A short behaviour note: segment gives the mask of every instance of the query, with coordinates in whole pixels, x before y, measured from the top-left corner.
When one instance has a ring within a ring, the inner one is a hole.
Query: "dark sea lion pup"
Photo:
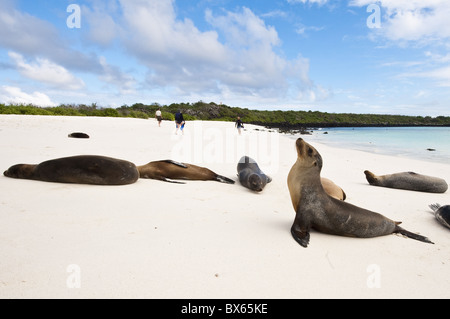
[[[269,176],[265,175],[261,170],[255,160],[247,156],[243,156],[240,160],[237,166],[237,170],[239,179],[241,185],[249,189],[257,192],[261,192],[267,184],[273,180]]]
[[[427,176],[419,174],[412,172],[405,172],[393,174],[378,176],[367,170],[365,172],[366,178],[370,185],[398,189],[417,191],[423,192],[436,193],[445,193],[448,188],[446,181],[440,178],[436,177]]]
[[[432,243],[428,238],[409,232],[398,226],[400,222],[395,222],[379,214],[353,205],[330,196],[324,191],[320,177],[323,161],[317,150],[300,138],[296,142],[298,157],[288,176],[288,185],[293,206],[296,212],[296,216],[291,231],[293,237],[302,247],[307,247],[310,239],[309,232],[312,228],[324,233],[343,236],[363,238],[368,238],[398,233],[423,242]]]
[[[51,160],[35,165],[21,164],[13,166],[3,173],[7,177],[21,179],[26,179],[49,182],[85,184],[104,185],[122,185],[131,184],[137,181],[139,177],[139,173],[135,165],[130,162],[113,158],[100,156],[76,156]]]
[[[174,180],[191,180],[206,181],[210,180],[225,183],[232,184],[236,183],[232,180],[218,174],[206,168],[190,164],[182,163],[170,160],[165,160],[161,161],[155,161],[138,167],[139,173],[141,178],[154,179],[174,183],[183,184]]]
[[[439,205],[441,204],[431,204],[433,205],[429,205],[429,206],[433,211],[437,220],[443,225],[448,228],[450,228],[450,205],[442,206]]]

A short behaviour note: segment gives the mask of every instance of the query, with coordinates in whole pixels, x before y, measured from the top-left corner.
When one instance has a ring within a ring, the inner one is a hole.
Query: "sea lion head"
[[[35,166],[33,165],[22,164],[18,164],[11,167],[7,170],[4,172],[4,176],[12,178],[25,179],[27,179],[31,177],[33,173]]]
[[[323,163],[322,157],[316,149],[306,142],[301,138],[299,138],[296,142],[297,153],[298,155],[298,160],[304,168],[305,167],[317,167],[319,171],[322,169]]]
[[[251,174],[248,178],[248,185],[250,189],[257,192],[261,192],[264,188],[265,184],[262,179],[260,175],[256,174]]]

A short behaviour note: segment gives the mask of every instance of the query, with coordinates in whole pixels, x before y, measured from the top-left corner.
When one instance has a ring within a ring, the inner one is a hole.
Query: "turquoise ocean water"
[[[313,132],[313,139],[321,143],[332,146],[337,146],[374,153],[419,159],[423,160],[450,164],[450,127],[392,127],[386,128],[377,127],[375,128],[324,128]],[[435,149],[431,152],[427,149]]]

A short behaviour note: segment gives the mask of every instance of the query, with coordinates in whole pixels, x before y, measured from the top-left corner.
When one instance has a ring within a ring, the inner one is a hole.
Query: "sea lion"
[[[433,211],[437,220],[443,225],[448,228],[450,228],[450,205],[442,206],[439,205],[441,204],[431,204],[433,205],[429,205],[429,206]]]
[[[448,188],[446,181],[440,178],[436,177],[427,176],[419,174],[412,172],[405,172],[386,175],[378,176],[367,170],[365,172],[366,178],[370,185],[377,186],[399,189],[416,191],[434,193],[445,193]]]
[[[237,170],[239,179],[241,185],[249,189],[257,192],[261,192],[267,184],[273,180],[269,176],[265,175],[261,170],[255,160],[247,156],[243,156],[240,160],[237,166]]]
[[[84,139],[88,139],[91,137],[88,134],[79,132],[74,132],[76,133],[72,133],[67,136],[70,138]]]
[[[344,201],[346,198],[346,194],[342,188],[337,185],[332,181],[329,179],[322,177],[321,178],[322,186],[327,194],[339,200],[340,200]]]
[[[6,177],[35,180],[48,182],[67,183],[105,185],[122,185],[131,184],[137,181],[139,177],[139,173],[135,165],[130,162],[113,158],[100,156],[76,156],[51,160],[35,165],[21,164],[13,166],[3,173]]]
[[[180,163],[172,160],[164,160],[162,161],[156,161],[137,167],[141,178],[154,179],[174,183],[184,184],[184,183],[173,181],[178,179],[185,180],[195,180],[206,181],[210,180],[225,183],[232,184],[236,183],[232,180],[218,174],[206,168],[184,163]]]
[[[432,243],[428,238],[409,232],[398,226],[400,222],[393,221],[380,214],[358,207],[330,196],[325,192],[320,179],[320,174],[323,163],[322,157],[315,148],[299,138],[296,143],[298,158],[289,173],[287,182],[293,206],[296,212],[296,216],[291,229],[292,237],[302,246],[307,248],[310,238],[309,230],[312,228],[324,233],[351,237],[368,238],[398,233],[414,239],[429,243]]]

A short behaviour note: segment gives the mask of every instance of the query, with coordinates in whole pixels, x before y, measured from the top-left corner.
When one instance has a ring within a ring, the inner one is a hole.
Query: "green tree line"
[[[137,103],[130,106],[124,105],[118,108],[108,108],[100,107],[95,103],[90,105],[78,104],[63,104],[56,107],[39,107],[32,105],[12,104],[8,105],[0,104],[0,114],[14,114],[60,116],[86,116],[109,117],[126,117],[146,119],[154,117],[157,109],[161,109],[164,120],[174,121],[174,114],[178,111],[182,112],[186,120],[235,121],[238,116],[246,123],[289,129],[305,127],[332,127],[345,126],[349,127],[362,126],[450,126],[450,117],[440,116],[436,117],[424,116],[387,115],[371,114],[330,113],[315,111],[296,111],[292,110],[286,111],[277,110],[273,111],[253,110],[219,104],[213,102],[207,103],[200,101],[195,103],[175,103],[168,105],[161,105],[157,103],[149,104]]]

